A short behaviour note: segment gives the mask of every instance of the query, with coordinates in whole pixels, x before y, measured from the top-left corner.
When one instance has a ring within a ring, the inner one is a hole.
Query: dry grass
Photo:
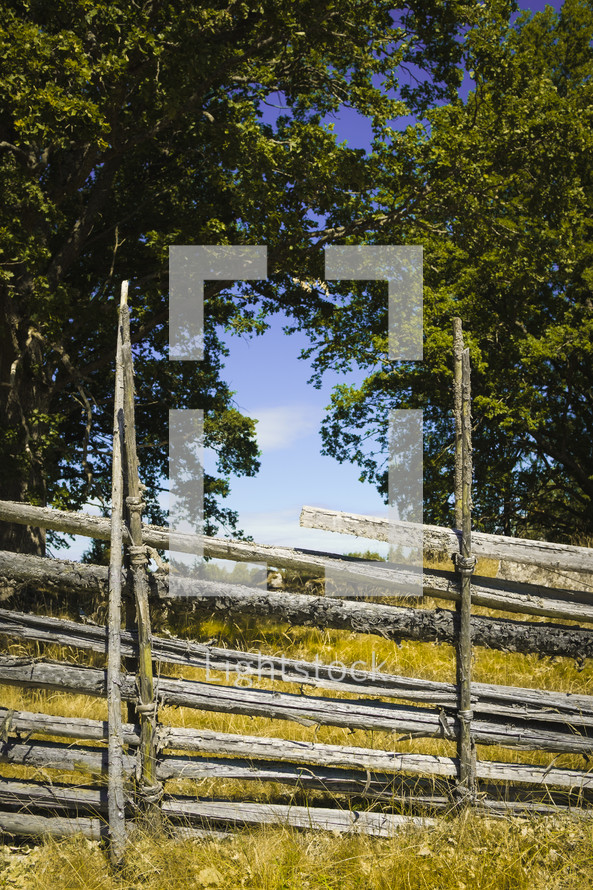
[[[163,838],[156,844],[150,837],[138,835],[130,846],[122,872],[115,874],[110,870],[104,850],[99,845],[77,838],[60,842],[50,841],[38,848],[22,852],[19,861],[0,852],[0,882],[7,887],[35,887],[40,890],[187,890],[193,888],[256,890],[400,890],[522,890],[584,890],[593,886],[593,840],[591,823],[552,820],[526,821],[494,821],[463,816],[442,822],[432,829],[402,831],[390,841],[357,836],[345,838],[313,833],[298,833],[282,828],[244,832],[224,841],[175,841]]]

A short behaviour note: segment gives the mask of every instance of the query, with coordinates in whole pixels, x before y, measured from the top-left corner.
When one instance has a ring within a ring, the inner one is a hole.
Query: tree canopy
[[[475,482],[475,521],[486,531],[544,536],[565,540],[593,533],[593,451],[590,432],[593,425],[593,246],[591,241],[593,128],[593,8],[583,0],[566,0],[561,10],[520,16],[514,25],[493,18],[467,34],[467,64],[475,85],[465,99],[430,109],[422,122],[402,132],[388,131],[376,141],[368,162],[375,170],[376,191],[368,200],[388,217],[384,226],[365,236],[368,243],[424,245],[424,362],[391,364],[387,359],[387,304],[385,285],[356,285],[348,298],[335,292],[332,312],[318,313],[307,322],[317,374],[356,361],[369,372],[362,387],[339,387],[323,431],[325,451],[341,460],[357,460],[364,476],[386,493],[387,418],[390,407],[425,409],[425,519],[440,524],[453,524],[452,332],[451,317],[461,315],[472,358]],[[375,447],[366,445],[370,433]]]
[[[264,313],[282,301],[300,318],[317,310],[320,300],[295,288],[287,271],[320,274],[320,247],[327,239],[369,227],[357,214],[372,173],[361,154],[337,143],[324,119],[345,104],[370,118],[377,132],[398,114],[452,98],[459,83],[463,36],[476,18],[475,3],[414,0],[401,7],[382,1],[334,0],[328,3],[275,0],[198,3],[169,0],[94,2],[90,0],[8,0],[0,24],[1,87],[0,124],[0,192],[5,210],[0,236],[0,497],[73,508],[109,491],[110,438],[117,295],[120,280],[130,278],[138,393],[138,436],[153,518],[159,513],[154,495],[166,466],[166,420],[169,407],[203,407],[206,442],[218,452],[219,476],[205,479],[207,529],[233,527],[235,515],[221,505],[230,473],[254,473],[258,466],[253,423],[239,414],[220,373],[223,353],[216,325],[252,332],[263,329]],[[166,361],[167,261],[169,244],[267,244],[274,282],[244,293],[211,288],[206,294],[206,356],[200,366]],[[3,526],[0,546],[41,551],[44,542],[39,533]],[[339,232],[314,234],[323,217],[348,220]],[[277,118],[263,113],[279,95],[288,110]],[[418,80],[397,85],[398,73],[411,64]]]
[[[5,209],[0,237],[0,497],[73,508],[108,492],[117,294],[121,279],[131,279],[138,398],[138,435],[152,518],[160,518],[155,494],[166,469],[168,408],[203,407],[206,443],[218,452],[218,475],[205,478],[207,530],[235,528],[236,515],[222,504],[232,474],[254,474],[259,463],[253,423],[235,409],[224,375],[220,327],[255,334],[265,329],[266,315],[281,306],[310,337],[315,373],[357,362],[369,373],[361,389],[340,387],[324,427],[325,452],[352,462],[385,493],[386,416],[391,407],[423,407],[426,421],[425,519],[452,523],[451,317],[462,316],[473,362],[476,521],[485,530],[568,537],[593,530],[591,346],[591,116],[593,12],[587,0],[567,0],[559,14],[550,10],[509,23],[513,2],[413,1],[399,7],[381,0],[314,2],[119,2],[13,0],[5,4],[0,33],[2,99],[0,106],[0,192]],[[422,244],[425,252],[425,361],[393,364],[387,358],[387,304],[384,284],[331,285],[329,292],[299,283],[323,276],[323,246],[329,243]],[[205,360],[197,365],[166,361],[168,246],[180,244],[266,244],[270,280],[240,288],[206,287]],[[355,109],[373,124],[374,143],[369,153],[338,143],[327,120],[343,106]],[[40,534],[3,528],[0,546],[41,550]],[[465,68],[475,84],[465,99],[458,93]],[[399,130],[398,117],[412,114],[418,123]],[[363,444],[374,433],[378,455]]]

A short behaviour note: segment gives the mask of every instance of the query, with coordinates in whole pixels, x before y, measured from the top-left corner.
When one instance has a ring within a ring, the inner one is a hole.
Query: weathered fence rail
[[[340,664],[338,677],[336,666],[240,650],[227,649],[172,637],[152,636],[152,656],[156,663],[179,664],[206,670],[208,674],[218,672],[235,675],[264,678],[367,696],[379,696],[426,703],[454,711],[457,706],[457,689],[455,684],[418,679],[358,668],[350,669]],[[476,713],[560,723],[564,722],[574,727],[593,726],[593,696],[473,682],[472,687],[472,705]],[[101,653],[107,653],[107,630],[104,626],[9,611],[0,609],[0,633],[16,639],[31,640],[86,649]],[[136,656],[138,652],[138,635],[125,630],[121,634],[121,652],[124,657]]]
[[[589,548],[528,539],[515,538],[472,531],[472,549],[475,556],[500,561],[504,560],[538,567],[549,572],[551,586],[564,573],[582,573],[583,589],[593,590],[593,554]],[[303,506],[299,523],[305,527],[362,537],[384,542],[389,542],[389,519],[349,513],[319,507]],[[412,547],[418,540],[418,530],[422,531],[424,550],[429,555],[441,555],[453,559],[453,555],[459,551],[462,531],[424,524],[420,528],[417,524],[400,521],[397,525],[398,539],[404,547],[406,542]]]
[[[397,641],[438,642],[454,644],[457,637],[455,614],[448,609],[432,610],[286,592],[277,593],[243,585],[203,580],[177,581],[177,585],[187,584],[187,601],[193,610],[207,614],[224,614],[229,617],[249,616],[270,618],[290,623],[377,635]],[[471,615],[473,645],[507,651],[573,658],[579,662],[593,655],[593,629],[545,622],[535,622]],[[13,591],[30,586],[53,593],[91,594],[106,597],[108,572],[106,567],[21,555],[0,551],[0,574],[5,590]],[[168,575],[158,572],[149,576],[149,585],[154,596],[165,601],[169,599]],[[534,608],[526,598],[525,609]],[[574,614],[578,614],[578,603],[574,602]]]
[[[263,562],[275,567],[290,568],[308,574],[319,574],[329,566],[354,579],[364,577],[385,589],[385,596],[396,594],[416,577],[404,568],[398,569],[359,559],[284,547],[276,547],[175,533],[176,550],[189,553],[199,552],[202,547],[206,556],[238,561]],[[576,591],[514,581],[475,577],[472,582],[472,604],[496,610],[584,622],[593,622],[593,590]],[[15,581],[33,581],[73,589],[85,586],[94,590],[102,577],[93,568],[56,560],[54,566],[32,561],[29,557],[7,552],[0,552],[0,564],[4,577],[9,577],[12,569]],[[460,581],[453,571],[423,571],[422,584],[424,593],[436,599],[457,602],[460,598]],[[24,510],[10,502],[0,502],[0,518],[24,524],[49,522],[48,514],[65,512],[33,507]],[[168,549],[168,530],[152,526],[142,526],[143,543],[155,548]],[[97,518],[78,513],[80,522],[75,533],[97,538]],[[168,596],[168,579],[157,574],[150,580],[162,598]],[[188,581],[188,595],[199,590],[200,581]],[[66,530],[67,523],[55,520],[50,527]],[[60,571],[70,577],[59,578]],[[102,520],[106,530],[108,521]]]
[[[163,704],[231,714],[240,714],[292,721],[306,725],[332,726],[397,733],[405,736],[456,739],[459,731],[455,712],[387,703],[379,701],[336,699],[240,686],[227,686],[213,682],[173,679],[160,676],[157,695]],[[477,743],[569,753],[593,754],[593,737],[588,724],[577,727],[570,723],[563,723],[561,717],[550,726],[548,721],[539,719],[538,710],[525,707],[526,718],[485,715],[473,722]],[[106,672],[100,669],[0,655],[0,683],[102,697],[106,694]],[[134,674],[121,674],[121,695],[123,700],[134,701],[137,695]]]

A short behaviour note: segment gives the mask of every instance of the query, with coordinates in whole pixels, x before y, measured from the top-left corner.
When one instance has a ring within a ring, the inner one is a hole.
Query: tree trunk
[[[46,505],[46,484],[41,447],[42,438],[47,431],[42,418],[48,414],[48,389],[41,342],[32,335],[28,324],[18,317],[16,310],[16,298],[9,294],[5,286],[0,291],[0,498],[41,505]],[[2,522],[0,526],[0,549],[45,556],[45,529]]]

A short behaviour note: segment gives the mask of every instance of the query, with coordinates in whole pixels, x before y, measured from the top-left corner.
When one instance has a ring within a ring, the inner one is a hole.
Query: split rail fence
[[[407,601],[365,601],[278,591],[208,580],[187,581],[192,611],[205,615],[266,617],[298,626],[336,629],[390,640],[447,643],[457,647],[457,683],[434,682],[381,672],[343,669],[337,678],[331,665],[242,651],[151,633],[150,606],[170,602],[167,572],[148,572],[149,549],[168,549],[169,530],[141,524],[142,503],[134,431],[133,367],[125,286],[122,290],[116,366],[112,519],[6,502],[0,503],[0,519],[111,541],[110,568],[6,552],[0,553],[0,578],[5,594],[26,590],[93,596],[109,603],[108,625],[70,621],[0,608],[0,634],[5,639],[62,645],[107,655],[107,669],[28,656],[0,655],[0,684],[100,697],[108,699],[108,721],[74,718],[0,708],[0,763],[95,776],[95,784],[80,785],[0,779],[0,831],[17,835],[65,835],[81,831],[91,838],[110,837],[113,861],[121,859],[129,826],[139,820],[153,827],[194,834],[269,823],[389,836],[404,823],[430,820],[435,814],[468,805],[488,814],[556,812],[559,806],[584,815],[593,802],[593,773],[585,768],[593,751],[593,696],[472,682],[472,647],[572,658],[580,664],[593,655],[593,552],[586,548],[471,533],[471,465],[469,353],[462,354],[460,325],[456,325],[457,519],[462,532],[424,526],[424,550],[447,555],[451,571],[423,570],[424,595],[456,604],[455,610],[412,607]],[[331,726],[378,731],[387,742],[373,749],[175,727],[163,724],[158,713],[166,705],[292,721],[309,726]],[[364,575],[387,592],[403,576],[387,566],[329,554],[176,533],[176,550],[318,574],[329,563],[354,579]],[[332,794],[333,807],[285,805],[166,794],[165,782],[177,779],[266,782]],[[357,694],[357,699],[238,686],[166,676],[166,664],[242,673],[337,693]],[[304,507],[300,524],[387,541],[387,520]],[[583,770],[476,759],[476,744],[583,756]],[[537,566],[546,583],[532,584],[473,575],[476,555]],[[409,738],[447,739],[457,744],[456,758],[398,751],[398,743]],[[565,574],[582,579],[579,591],[562,586]],[[471,613],[472,605],[506,613],[501,617]],[[122,703],[128,705],[128,722],[122,722]]]

